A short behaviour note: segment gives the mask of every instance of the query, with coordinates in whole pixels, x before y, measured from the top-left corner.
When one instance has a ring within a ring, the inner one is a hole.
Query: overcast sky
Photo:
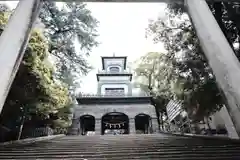
[[[100,36],[98,39],[101,43],[98,47],[93,49],[91,55],[88,59],[89,63],[92,64],[95,69],[90,72],[86,77],[82,78],[82,84],[81,91],[87,93],[96,93],[97,87],[96,74],[97,70],[101,68],[101,56],[112,56],[114,52],[116,56],[128,56],[128,61],[133,61],[140,57],[148,52],[154,51],[158,51],[160,52],[164,50],[161,44],[154,45],[151,40],[145,40],[145,28],[147,27],[149,19],[156,19],[160,15],[164,15],[166,4],[162,3],[87,3],[88,8],[92,11],[93,16],[97,18],[100,23],[98,29]],[[5,2],[12,7],[16,6],[17,2]]]

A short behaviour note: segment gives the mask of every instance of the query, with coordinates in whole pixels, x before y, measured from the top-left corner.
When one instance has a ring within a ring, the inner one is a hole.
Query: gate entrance
[[[139,115],[135,116],[135,125],[136,133],[139,134],[147,134],[151,133],[152,126],[151,123],[152,125],[151,121],[151,117],[149,115],[143,114],[137,114]]]
[[[127,115],[123,113],[117,112],[110,112],[112,113],[108,113],[102,117],[102,132],[101,130],[102,135],[107,134],[129,134],[129,119]]]
[[[94,132],[95,130],[95,117],[91,115],[84,115],[80,117],[80,134],[83,135],[87,135],[89,131],[90,132]]]

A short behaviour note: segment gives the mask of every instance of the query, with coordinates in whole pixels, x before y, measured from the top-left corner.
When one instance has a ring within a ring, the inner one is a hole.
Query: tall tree
[[[48,44],[46,39],[41,31],[35,29],[32,33],[22,62],[17,73],[5,103],[0,117],[1,119],[1,125],[5,126],[13,130],[17,129],[25,123],[25,121],[34,121],[34,117],[38,117],[43,120],[48,118],[49,114],[54,113],[59,113],[60,117],[59,118],[67,121],[66,117],[68,116],[69,112],[69,108],[66,108],[71,102],[68,91],[66,85],[61,82],[55,80],[53,75],[54,71],[52,64],[49,62],[48,58],[49,54],[48,49]],[[2,31],[7,22],[10,14],[6,12],[0,12],[0,24]],[[36,127],[42,124],[38,124],[34,122],[31,123]]]
[[[235,52],[236,56],[240,59],[240,43],[239,38],[240,24],[238,20],[240,17],[240,2],[217,2],[213,1],[215,2],[208,2],[210,8],[218,23],[220,28],[222,29],[223,33],[226,37],[230,45]],[[175,14],[176,15],[180,15],[187,14],[187,10],[185,10],[183,3],[181,4],[172,3],[167,5],[170,12]]]
[[[91,51],[93,47],[97,46],[98,42],[96,41],[97,33],[96,29],[98,22],[91,14],[90,10],[86,9],[86,4],[82,3],[62,3],[60,8],[59,3],[49,1],[45,1],[39,17],[45,26],[45,34],[48,39],[49,43],[49,51],[56,61],[57,67],[57,77],[69,85],[69,88],[71,88],[78,84],[79,80],[79,75],[85,75],[92,68],[87,62],[86,57]],[[76,44],[78,45],[79,49],[76,49]]]
[[[170,81],[173,77],[174,76],[172,71],[173,71],[171,67],[172,66],[171,61],[165,53],[151,52],[150,52],[138,59],[135,63],[136,63],[136,67],[134,70],[138,80],[136,83],[142,89],[147,92],[149,92],[149,89],[154,92],[154,94],[161,96],[170,98],[172,95],[173,97],[172,93],[166,91],[171,91],[171,81]]]
[[[171,91],[172,86],[171,79],[174,77],[171,66],[172,66],[171,62],[168,60],[170,60],[165,53],[150,52],[140,58],[135,62],[136,68],[134,69],[136,77],[136,83],[135,85],[139,87],[146,92],[150,92],[151,93],[153,97],[152,99],[152,103],[155,107],[159,122],[159,128],[162,127],[163,129],[163,115],[166,111],[165,106],[170,98],[173,95]]]
[[[201,48],[198,39],[196,35],[189,19],[187,15],[183,12],[181,7],[179,10],[174,10],[169,7],[168,11],[165,18],[159,18],[155,21],[151,21],[147,30],[147,35],[153,37],[153,41],[157,43],[160,42],[164,43],[165,48],[167,51],[167,56],[170,60],[172,66],[171,66],[174,77],[171,77],[171,82],[173,83],[173,87],[169,88],[171,93],[177,98],[183,101],[186,108],[190,113],[194,113],[192,118],[200,120],[205,116],[209,115],[220,109],[224,104],[219,90],[215,81],[214,77]],[[170,84],[170,80],[168,83]]]
[[[234,51],[238,59],[240,60],[240,47],[239,49],[240,43],[239,39],[240,35],[240,24],[238,19],[240,18],[239,9],[240,3],[238,2],[215,2],[213,3],[209,3],[210,8],[212,11],[219,25],[227,39],[230,45]]]

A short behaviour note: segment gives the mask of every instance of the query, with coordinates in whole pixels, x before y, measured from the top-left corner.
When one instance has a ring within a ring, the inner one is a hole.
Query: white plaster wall
[[[129,81],[130,80],[130,76],[99,76],[99,80],[102,81]]]
[[[219,113],[223,120],[225,124],[225,126],[228,132],[228,136],[231,138],[239,138],[239,137],[234,126],[230,116],[225,106],[220,110],[220,113]]]
[[[101,94],[104,95],[105,93],[105,88],[124,88],[124,93],[127,94],[128,92],[128,85],[122,84],[103,84],[101,87]]]

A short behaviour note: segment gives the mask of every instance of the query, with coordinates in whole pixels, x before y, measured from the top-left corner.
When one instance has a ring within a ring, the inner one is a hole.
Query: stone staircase
[[[177,136],[165,134],[154,134],[150,135],[122,135],[90,136],[67,136],[50,140],[27,144],[9,144],[11,145],[0,146],[0,159],[20,159],[24,160],[29,159],[63,159],[76,160],[74,159],[83,160],[123,160],[127,159],[144,160],[213,160],[240,160],[240,142],[237,140],[232,140],[219,138],[188,137],[190,136]]]

